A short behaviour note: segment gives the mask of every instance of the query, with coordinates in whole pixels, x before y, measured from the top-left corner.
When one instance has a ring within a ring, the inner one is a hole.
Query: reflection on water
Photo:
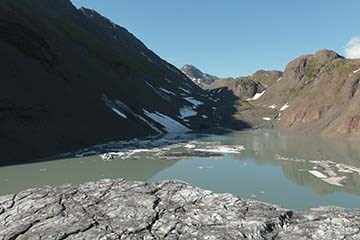
[[[73,158],[62,160],[6,167],[0,168],[0,195],[17,192],[24,189],[48,185],[56,186],[70,183],[77,184],[105,178],[125,178],[131,180],[145,181],[160,171],[169,167],[176,162],[173,160],[161,160],[145,157],[140,160],[133,159],[128,161],[103,161],[99,156],[92,156],[83,158]]]
[[[303,209],[325,205],[335,205],[354,208],[360,208],[360,142],[341,139],[331,139],[302,136],[286,132],[258,130],[260,131],[231,132],[225,135],[211,135],[188,142],[174,143],[154,148],[150,151],[134,151],[118,154],[119,158],[104,160],[97,156],[69,159],[17,166],[5,167],[0,168],[0,194],[11,193],[30,187],[46,185],[59,185],[65,183],[79,183],[104,178],[125,178],[133,180],[154,181],[169,179],[176,179],[189,182],[196,186],[206,188],[218,192],[228,192],[247,198],[253,197],[261,200],[278,204],[288,208]]]

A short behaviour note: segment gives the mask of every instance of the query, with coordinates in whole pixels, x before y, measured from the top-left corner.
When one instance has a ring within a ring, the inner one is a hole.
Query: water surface
[[[264,201],[277,204],[287,208],[304,209],[326,205],[334,205],[352,208],[360,208],[360,141],[340,139],[329,139],[318,137],[308,137],[287,132],[258,130],[256,131],[233,132],[221,135],[188,135],[186,139],[167,141],[159,146],[149,146],[144,150],[125,150],[115,158],[95,156],[73,158],[23,165],[4,167],[0,168],[0,195],[17,192],[25,188],[47,185],[60,185],[66,183],[80,183],[105,178],[124,178],[132,180],[151,181],[174,179],[186,181],[196,186],[219,192],[229,192],[244,198],[254,198]]]

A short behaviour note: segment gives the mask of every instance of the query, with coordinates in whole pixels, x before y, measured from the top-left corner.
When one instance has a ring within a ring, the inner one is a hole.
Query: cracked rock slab
[[[302,212],[297,212],[254,200],[247,200],[228,194],[217,194],[210,191],[193,187],[185,183],[168,181],[156,183],[148,183],[128,181],[123,179],[116,179],[85,183],[79,186],[66,185],[58,187],[46,187],[26,190],[17,194],[0,197],[0,239],[4,240],[75,239],[97,239],[101,240],[120,239],[288,239],[360,239],[360,211],[331,207],[325,207]]]

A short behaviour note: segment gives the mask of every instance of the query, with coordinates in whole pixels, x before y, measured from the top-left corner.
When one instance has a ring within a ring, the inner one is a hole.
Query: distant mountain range
[[[260,70],[250,76],[234,78],[217,79],[211,83],[201,85],[206,89],[219,89],[226,88],[239,98],[236,105],[237,109],[236,118],[240,119],[255,127],[271,127],[297,130],[309,134],[352,136],[360,135],[360,59],[346,59],[335,52],[330,50],[322,50],[315,53],[302,56],[290,62],[283,73],[279,71],[268,71]]]

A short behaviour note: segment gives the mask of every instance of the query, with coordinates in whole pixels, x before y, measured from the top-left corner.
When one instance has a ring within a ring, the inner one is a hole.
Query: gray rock
[[[303,212],[296,212],[253,200],[247,200],[236,197],[230,194],[219,194],[193,187],[185,183],[168,181],[157,183],[149,183],[135,182],[119,179],[121,180],[105,180],[87,183],[77,186],[66,185],[59,187],[47,187],[27,190],[17,194],[0,197],[0,239],[8,240],[37,239],[183,239],[332,239],[360,239],[360,210],[349,210],[337,208],[324,208]]]

